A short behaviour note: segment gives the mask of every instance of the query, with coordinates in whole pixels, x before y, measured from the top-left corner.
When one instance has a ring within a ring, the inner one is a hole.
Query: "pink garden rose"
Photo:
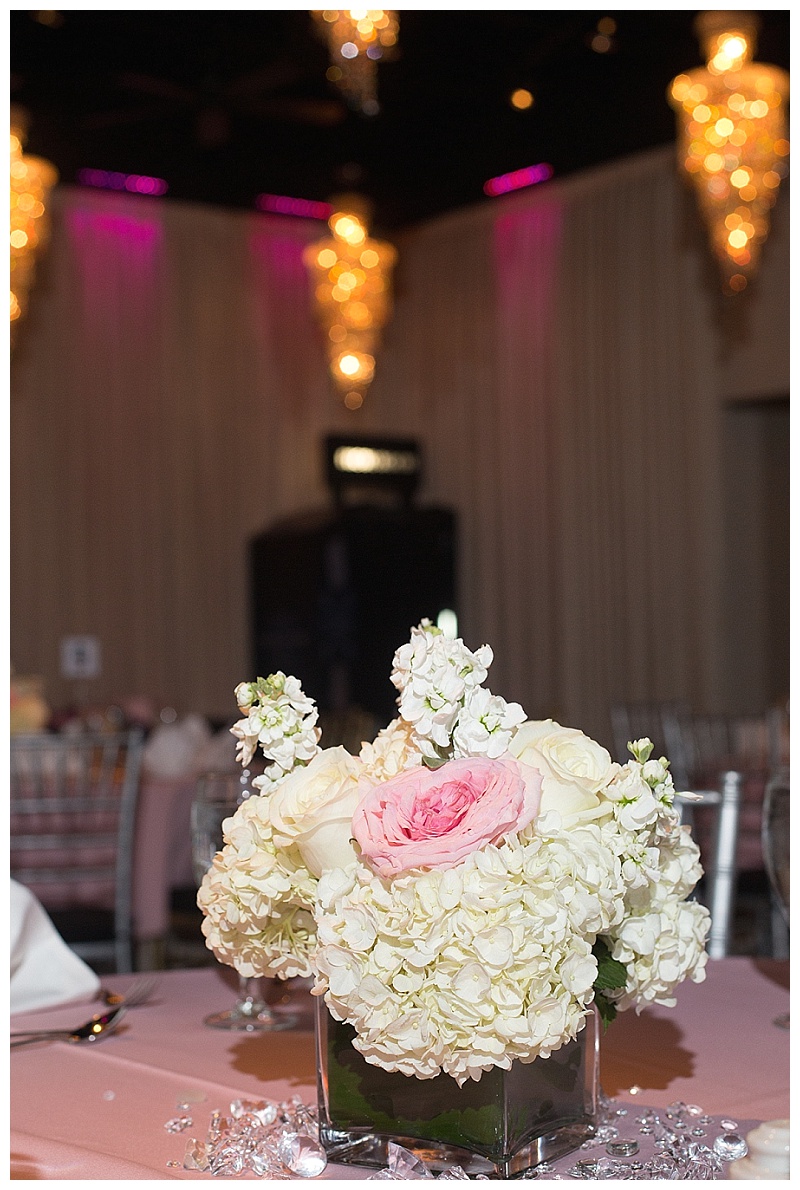
[[[390,780],[370,788],[358,804],[352,819],[353,834],[367,863],[380,875],[388,877],[413,868],[451,868],[473,851],[527,825],[538,812],[542,778],[536,770],[507,755],[496,760],[483,757],[453,759],[434,771],[421,766],[405,771]]]

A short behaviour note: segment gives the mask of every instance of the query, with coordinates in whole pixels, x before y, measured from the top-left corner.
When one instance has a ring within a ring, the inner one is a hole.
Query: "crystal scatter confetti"
[[[435,1174],[426,1164],[411,1151],[391,1141],[388,1146],[388,1166],[369,1176],[368,1180],[471,1180],[469,1175],[458,1165],[449,1166]],[[485,1180],[487,1175],[477,1174],[474,1180]]]
[[[306,1105],[297,1096],[288,1101],[277,1103],[267,1100],[234,1099],[229,1105],[228,1114],[217,1109],[211,1112],[206,1137],[187,1139],[182,1168],[187,1171],[207,1172],[216,1177],[236,1177],[253,1175],[276,1180],[317,1177],[326,1169],[327,1157],[319,1141],[316,1108]],[[183,1131],[193,1122],[188,1116],[168,1121],[165,1127],[168,1131]]]
[[[629,1113],[612,1099],[601,1096],[595,1136],[580,1147],[594,1149],[571,1163],[568,1157],[554,1164],[544,1161],[522,1174],[527,1179],[640,1180],[718,1180],[726,1177],[727,1163],[747,1154],[748,1144],[735,1130],[739,1125],[730,1119],[715,1120],[697,1106],[677,1102],[664,1109],[644,1107]],[[316,1107],[305,1104],[296,1096],[288,1101],[234,1099],[225,1111],[212,1110],[205,1138],[187,1137],[182,1161],[167,1161],[168,1167],[220,1177],[256,1177],[275,1180],[314,1179],[327,1168],[327,1156],[320,1142]],[[369,1175],[366,1180],[487,1180],[486,1174],[469,1175],[457,1164],[438,1171],[403,1146],[392,1142],[388,1145],[387,1166]],[[167,1121],[165,1130],[180,1133],[191,1125],[191,1117],[183,1116]],[[648,1135],[644,1153],[640,1152],[640,1142],[633,1134]],[[713,1143],[702,1126],[712,1125]]]
[[[167,1132],[176,1133],[184,1131],[193,1124],[193,1118],[184,1116],[170,1119],[164,1124],[164,1128]]]
[[[624,1160],[639,1153],[639,1142],[629,1136],[620,1135],[618,1139],[609,1139],[605,1146],[607,1156],[595,1155],[579,1160],[564,1171],[568,1177],[587,1180],[714,1180],[723,1176],[727,1154],[720,1151],[717,1142],[727,1142],[733,1137],[724,1131],[712,1148],[694,1138],[694,1132],[704,1130],[691,1128],[701,1119],[711,1121],[698,1106],[676,1101],[664,1109],[643,1108],[632,1117],[628,1127],[652,1138],[655,1154],[648,1160]],[[594,1142],[597,1149],[597,1138],[612,1120],[621,1121],[614,1101],[602,1096],[599,1104],[598,1127]],[[531,1174],[538,1177],[543,1167],[539,1165]]]
[[[629,1157],[635,1155],[639,1149],[639,1145],[637,1141],[633,1140],[631,1141],[609,1142],[606,1146],[606,1151],[609,1156],[616,1157]]]
[[[186,1146],[186,1150],[183,1163],[183,1168],[189,1170],[195,1170],[204,1171],[208,1169],[209,1164],[208,1159],[207,1148],[204,1142],[199,1142],[193,1139],[188,1139]]]
[[[303,1178],[319,1176],[324,1170],[327,1164],[327,1155],[318,1141],[306,1135],[285,1132],[278,1143],[278,1155],[285,1166],[292,1172]]]
[[[729,1161],[746,1156],[748,1152],[748,1145],[745,1139],[735,1132],[727,1131],[716,1137],[713,1143],[713,1151],[724,1160]]]
[[[236,1099],[231,1104],[231,1115],[236,1119],[241,1119],[250,1116],[254,1117],[259,1123],[266,1126],[272,1124],[277,1119],[278,1111],[278,1106],[270,1101],[261,1100],[255,1101]]]

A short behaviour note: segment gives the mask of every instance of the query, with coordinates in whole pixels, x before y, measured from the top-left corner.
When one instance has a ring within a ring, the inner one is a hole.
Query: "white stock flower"
[[[244,766],[248,765],[254,756],[258,741],[258,732],[251,731],[248,719],[245,718],[236,722],[230,729],[239,742],[236,747],[236,760]]]
[[[493,658],[492,649],[486,644],[473,653],[465,647],[461,638],[453,639],[447,638],[428,619],[423,619],[418,627],[412,628],[410,641],[397,650],[394,657],[391,681],[402,692],[413,678],[428,679],[432,673],[449,665],[456,669],[465,686],[471,688],[481,684],[485,679]]]
[[[304,694],[298,680],[279,671],[265,679],[259,678],[253,683],[240,683],[235,691],[238,706],[246,715],[230,729],[238,740],[237,759],[244,765],[249,764],[259,743],[265,757],[272,762],[265,775],[254,782],[258,789],[280,779],[296,765],[308,763],[317,754],[320,731],[316,726],[317,710],[313,701]]]
[[[492,694],[486,687],[476,687],[469,692],[458,715],[453,736],[453,753],[455,757],[470,757],[485,756],[495,759],[506,753],[515,730],[525,720],[525,712],[519,704],[506,702],[503,698]]]
[[[668,769],[664,763],[664,758],[656,760],[648,760],[642,767],[642,777],[651,787],[655,787],[667,781],[668,773]]]
[[[636,831],[654,824],[658,817],[659,808],[650,785],[645,781],[638,766],[632,762],[622,768],[605,789],[605,796],[614,803],[614,815],[625,830]]]
[[[412,726],[416,745],[428,760],[439,760],[450,752],[452,732],[466,696],[483,682],[492,660],[492,651],[486,644],[473,653],[458,639],[448,639],[426,619],[416,628],[412,629],[410,642],[396,651],[391,679],[400,692],[398,703],[401,718]]]

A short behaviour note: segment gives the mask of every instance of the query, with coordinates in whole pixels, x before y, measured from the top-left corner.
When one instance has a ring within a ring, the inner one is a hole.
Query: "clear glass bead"
[[[721,1159],[728,1161],[746,1156],[748,1152],[748,1145],[744,1138],[734,1132],[726,1132],[714,1139],[713,1150]]]

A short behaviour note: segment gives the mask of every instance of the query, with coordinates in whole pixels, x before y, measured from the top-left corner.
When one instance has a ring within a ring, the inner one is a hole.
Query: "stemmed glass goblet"
[[[237,808],[253,792],[249,785],[249,772],[245,769],[241,775],[235,772],[210,772],[199,777],[191,810],[192,853],[195,880],[199,887],[216,854],[223,846],[223,822],[234,814]],[[237,1002],[232,1008],[214,1013],[205,1018],[205,1024],[213,1028],[251,1032],[284,1030],[293,1026],[294,1018],[282,1012],[279,1017],[272,1011],[259,992],[257,981],[238,974],[239,985]]]
[[[765,791],[762,821],[762,847],[766,869],[775,902],[788,927],[790,915],[789,910],[790,899],[789,890],[790,854],[789,805],[789,771],[781,768],[768,782]],[[789,1028],[789,1014],[785,1013],[776,1018],[773,1023],[783,1028]]]

